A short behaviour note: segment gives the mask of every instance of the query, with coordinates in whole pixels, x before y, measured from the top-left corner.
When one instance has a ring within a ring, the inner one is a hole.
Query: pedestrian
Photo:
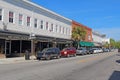
[[[30,54],[28,50],[25,50],[25,60],[30,60]]]

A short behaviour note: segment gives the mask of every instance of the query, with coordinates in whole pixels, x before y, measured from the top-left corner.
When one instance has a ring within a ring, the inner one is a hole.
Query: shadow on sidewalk
[[[120,71],[114,71],[108,80],[120,80]]]

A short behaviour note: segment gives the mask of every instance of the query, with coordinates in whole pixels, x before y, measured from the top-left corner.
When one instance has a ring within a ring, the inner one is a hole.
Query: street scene
[[[120,13],[119,9],[120,5],[120,1],[104,0],[97,1],[91,0],[92,1],[83,0],[70,1],[64,0],[59,0],[61,1],[55,0],[51,1],[47,0],[46,1],[38,0],[0,0],[0,80],[120,80],[120,34],[120,24],[118,24],[120,20]]]

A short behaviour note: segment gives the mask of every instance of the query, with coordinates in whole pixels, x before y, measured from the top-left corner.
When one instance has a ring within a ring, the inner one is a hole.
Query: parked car
[[[39,51],[37,54],[37,59],[39,60],[43,58],[47,60],[49,60],[53,58],[60,58],[60,49],[58,48],[45,48],[45,50],[44,48],[42,52]]]
[[[102,48],[97,48],[98,52],[98,53],[102,53],[103,52]]]
[[[103,48],[103,52],[109,52],[110,50],[106,48]]]
[[[74,47],[70,47],[68,48],[64,48],[61,52],[61,56],[65,57],[76,56],[76,49]]]
[[[87,48],[87,54],[92,54],[93,53],[93,49],[91,48]]]
[[[92,54],[99,53],[99,50],[96,48],[91,48],[91,52],[94,53]]]
[[[85,48],[78,48],[76,52],[77,55],[83,55],[87,54],[87,49]]]

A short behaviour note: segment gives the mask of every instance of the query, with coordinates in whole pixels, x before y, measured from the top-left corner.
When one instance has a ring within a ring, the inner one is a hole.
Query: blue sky
[[[116,40],[120,40],[120,0],[31,0],[35,3],[39,4],[39,5],[44,7],[57,13],[65,17],[69,18],[89,27],[96,31],[97,31],[103,34],[106,34],[108,38],[112,38]]]

